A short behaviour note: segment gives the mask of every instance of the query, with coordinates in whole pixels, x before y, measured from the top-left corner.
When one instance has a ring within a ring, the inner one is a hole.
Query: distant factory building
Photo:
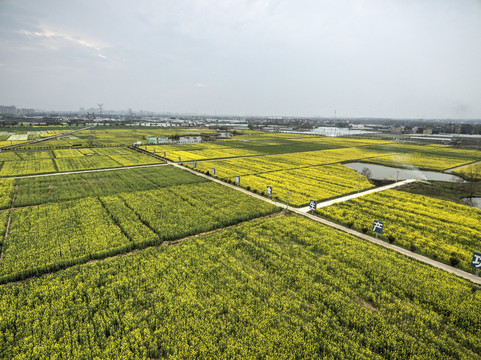
[[[17,108],[14,106],[13,105],[9,106],[0,105],[0,114],[9,114],[13,115],[17,114]]]
[[[146,144],[149,145],[153,145],[157,144],[168,143],[169,141],[168,137],[149,137],[151,138],[146,138]]]
[[[173,144],[190,144],[201,143],[202,141],[202,137],[200,136],[182,136],[177,140],[170,139],[169,142]]]
[[[219,131],[218,133],[218,137],[222,139],[229,138],[230,138],[234,135],[231,132],[227,131]]]

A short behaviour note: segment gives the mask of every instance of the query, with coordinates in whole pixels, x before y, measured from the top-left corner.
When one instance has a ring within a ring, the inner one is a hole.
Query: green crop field
[[[162,161],[150,156],[138,153],[127,148],[113,148],[91,149],[75,149],[32,151],[26,151],[8,152],[0,153],[0,176],[17,176],[50,173],[109,168],[140,165],[158,164]]]
[[[135,142],[142,141],[145,143],[145,139],[151,137],[165,137],[177,135],[182,136],[188,136],[214,133],[214,131],[206,128],[198,129],[193,128],[189,129],[154,127],[149,128],[145,127],[104,127],[100,126],[95,128],[80,131],[73,133],[74,137],[69,136],[65,136],[58,138],[23,146],[22,149],[52,149],[75,146],[83,147],[102,146],[126,146],[131,145]],[[64,132],[70,131],[66,129]]]
[[[193,184],[207,181],[207,180],[170,166],[162,166],[147,168],[118,170],[97,172],[26,178],[0,180],[6,183],[0,189],[4,189],[5,194],[12,194],[14,185],[18,186],[15,207],[35,205],[51,202],[70,200],[92,196],[104,196],[117,194],[123,192],[131,192],[156,189],[178,184]],[[3,208],[10,206],[10,201],[6,201],[2,204]]]
[[[282,138],[277,139],[273,137],[266,140],[251,140],[237,141],[233,140],[225,141],[219,141],[212,143],[189,144],[183,145],[155,145],[146,147],[147,150],[163,156],[164,151],[166,154],[166,158],[172,161],[177,161],[179,156],[182,161],[186,161],[216,159],[283,154],[299,153],[306,154],[320,150],[341,149],[356,146],[363,146],[367,143],[354,139],[333,139],[318,137],[301,138],[300,134],[297,138],[288,139]],[[376,155],[380,155],[378,151],[370,151]],[[376,141],[376,143],[386,143],[382,142]],[[375,143],[370,141],[369,144]]]
[[[440,171],[466,164],[476,161],[481,160],[481,152],[477,150],[465,149],[459,149],[444,145],[425,145],[395,144],[391,143],[373,146],[369,146],[370,149],[377,150],[387,154],[385,157],[379,157],[370,161],[376,163],[389,166],[410,167],[415,167],[428,170],[435,170]]]
[[[12,196],[14,191],[14,179],[0,179],[0,209],[8,207],[11,205]]]
[[[317,210],[320,215],[334,221],[342,223],[359,230],[363,228],[371,229],[374,220],[380,220],[385,222],[382,238],[388,240],[390,236],[392,241],[402,246],[416,251],[436,259],[449,263],[451,258],[457,259],[464,270],[471,271],[470,262],[473,251],[477,250],[481,242],[481,210],[468,206],[430,197],[393,190],[387,190],[354,199]]]
[[[272,199],[298,206],[371,188],[378,184],[342,164],[354,161],[441,170],[481,160],[480,151],[437,145],[417,145],[358,138],[329,138],[312,135],[269,133],[246,131],[232,138],[197,144],[147,146],[147,150],[184,164],[178,166],[123,146],[153,136],[213,134],[215,130],[203,129],[128,128],[112,126],[89,129],[70,136],[33,145],[38,150],[0,151],[0,359],[117,359],[481,359],[480,334],[481,289],[473,275],[471,282],[450,273],[450,267],[440,270],[357,237],[281,209],[281,205],[253,193],[265,195],[267,186],[273,186]],[[453,273],[470,277],[472,251],[479,251],[481,210],[448,201],[389,189],[319,209],[316,214],[369,235],[373,220],[385,220],[385,231],[380,238],[455,267]],[[468,188],[470,183],[451,183],[441,188],[453,198],[460,197],[462,187]],[[51,129],[51,133],[23,133],[29,137],[44,136],[66,129]],[[232,183],[240,175],[240,186],[220,184],[218,179]],[[477,165],[463,169],[474,174]]]
[[[6,226],[7,221],[9,213],[8,211],[0,211],[0,244],[3,244],[3,239],[5,234]]]
[[[244,176],[240,176],[240,184],[245,187],[265,195],[267,190],[267,186],[272,186],[272,197],[281,201],[287,202],[287,195],[289,192],[289,204],[296,206],[307,205],[310,200],[324,200],[368,189],[374,186],[366,178],[355,171],[347,167],[340,164],[335,164],[331,165],[316,166],[280,171],[276,171]],[[233,183],[236,179],[233,177],[229,179]]]
[[[172,186],[154,190],[123,193],[110,197],[86,198],[17,209],[12,212],[10,232],[3,246],[3,258],[0,268],[0,281],[7,281],[50,271],[97,258],[105,257],[131,250],[215,229],[271,213],[279,209],[274,206],[214,183],[213,182]]]
[[[149,249],[127,256],[76,267],[31,281],[0,286],[0,358],[97,358],[218,358],[389,359],[481,359],[480,330],[481,293],[468,282],[355,238],[299,217],[286,216],[246,223],[226,230],[188,240],[176,246]]]
[[[293,153],[289,154],[261,156],[210,161],[197,161],[195,165],[197,171],[213,173],[211,169],[215,169],[215,177],[233,182],[236,176],[240,176],[240,186],[264,194],[268,185],[274,188],[273,197],[287,203],[287,195],[289,191],[289,202],[296,207],[306,204],[311,200],[321,200],[344,195],[372,187],[367,178],[340,163],[342,162],[376,158],[381,156],[378,152],[361,148],[345,148]],[[194,166],[193,162],[185,165],[191,168]]]

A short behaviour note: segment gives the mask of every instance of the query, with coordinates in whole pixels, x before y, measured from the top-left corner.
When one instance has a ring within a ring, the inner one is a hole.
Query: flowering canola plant
[[[151,248],[125,256],[78,266],[30,281],[0,285],[0,358],[119,358],[130,359],[153,358],[233,358],[367,359],[481,359],[479,340],[481,333],[481,292],[468,281],[306,219],[294,215],[256,220],[167,247]]]
[[[481,211],[478,209],[444,200],[393,190],[388,190],[364,196],[316,210],[320,215],[334,221],[348,225],[358,230],[365,228],[371,229],[374,220],[384,221],[384,226],[382,238],[387,240],[391,235],[394,242],[404,247],[413,249],[428,256],[447,262],[452,258],[457,258],[460,262],[459,266],[469,271],[471,270],[470,263],[473,251],[481,251]]]

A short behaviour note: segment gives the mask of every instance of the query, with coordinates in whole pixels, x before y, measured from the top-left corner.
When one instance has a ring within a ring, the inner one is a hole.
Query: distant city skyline
[[[110,115],[125,115],[164,116],[177,116],[221,118],[254,118],[277,119],[301,119],[338,120],[381,120],[434,121],[462,121],[481,123],[481,117],[477,118],[408,118],[384,117],[373,117],[351,116],[339,117],[335,115],[329,116],[311,116],[289,115],[273,115],[253,114],[249,115],[229,114],[218,114],[204,113],[182,112],[158,111],[153,111],[146,109],[130,109],[103,109],[103,114],[107,116]],[[63,109],[65,110],[51,109],[19,108],[14,105],[7,106],[0,104],[0,115],[7,115],[15,113],[18,115],[23,115],[27,116],[37,114],[85,114],[89,113],[100,116],[99,108],[92,108],[81,107],[77,110],[73,109]]]
[[[0,105],[14,105],[18,108],[77,112],[80,107],[95,108],[100,103],[104,103],[104,111],[130,109],[139,112],[244,116],[325,117],[353,118],[436,119],[481,119],[481,0],[346,0],[330,1],[248,0],[232,2],[219,0],[111,1],[5,0],[0,2],[0,79]]]

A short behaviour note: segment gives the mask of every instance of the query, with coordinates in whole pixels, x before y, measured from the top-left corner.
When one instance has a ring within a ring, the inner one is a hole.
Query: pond
[[[377,180],[401,180],[417,178],[418,179],[435,181],[458,182],[464,182],[463,178],[453,175],[439,172],[419,170],[420,169],[408,169],[391,167],[380,165],[358,162],[357,162],[343,164],[360,173],[366,168],[371,172],[370,178]]]
[[[462,198],[463,203],[470,206],[476,207],[480,209],[481,209],[481,198],[479,197],[474,197],[472,198]]]

